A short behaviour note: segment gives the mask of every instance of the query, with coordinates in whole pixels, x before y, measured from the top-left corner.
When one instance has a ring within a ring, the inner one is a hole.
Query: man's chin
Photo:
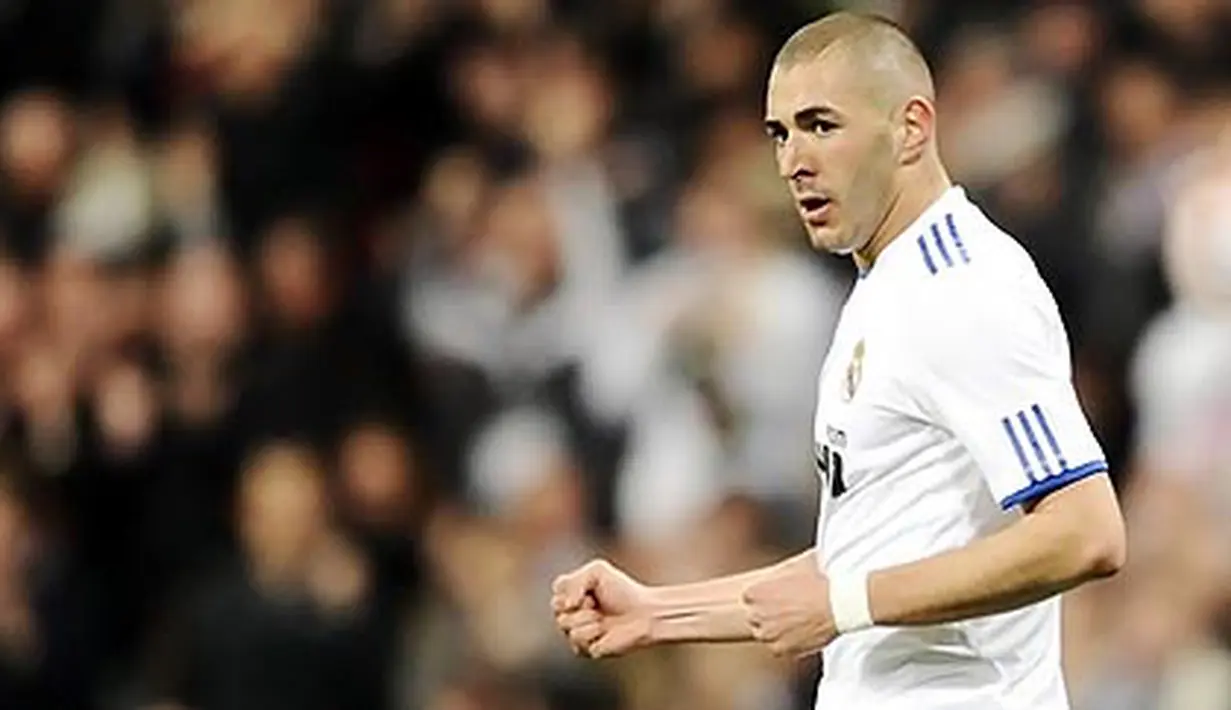
[[[807,226],[810,243],[816,251],[822,251],[841,256],[849,255],[854,249],[838,231],[828,226],[819,227]]]

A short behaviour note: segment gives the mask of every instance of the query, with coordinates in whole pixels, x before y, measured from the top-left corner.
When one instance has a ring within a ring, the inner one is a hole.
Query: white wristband
[[[870,606],[867,582],[868,576],[865,572],[831,577],[829,583],[830,605],[836,628],[839,634],[865,629],[874,626]]]

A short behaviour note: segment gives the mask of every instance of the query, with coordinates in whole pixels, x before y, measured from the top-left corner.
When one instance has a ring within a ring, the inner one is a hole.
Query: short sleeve
[[[1105,458],[1073,387],[1068,340],[1053,300],[1041,282],[1025,296],[1016,289],[1000,289],[982,298],[946,298],[950,308],[929,308],[930,314],[917,320],[914,335],[921,371],[916,386],[920,402],[927,416],[952,433],[972,455],[995,499],[1005,511],[1029,502],[1086,477],[1108,470]]]

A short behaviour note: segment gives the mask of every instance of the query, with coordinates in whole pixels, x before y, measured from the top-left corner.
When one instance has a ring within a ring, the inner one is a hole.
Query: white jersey
[[[1068,339],[1054,300],[1027,253],[954,186],[881,253],[873,267],[858,280],[844,308],[820,376],[814,437],[823,492],[817,538],[821,568],[831,574],[874,571],[956,549],[1002,528],[1021,515],[1020,506],[1064,485],[1106,470],[1103,454],[1072,388]],[[878,627],[841,636],[824,651],[824,675],[818,690],[817,710],[1066,710],[1069,706],[1061,668],[1060,604],[1054,598],[1022,609],[968,621],[923,627]]]

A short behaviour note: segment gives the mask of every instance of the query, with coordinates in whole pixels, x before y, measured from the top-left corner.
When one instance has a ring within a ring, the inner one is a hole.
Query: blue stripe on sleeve
[[[1068,468],[1067,464],[1056,439],[1052,431],[1040,406],[1037,404],[1032,405],[1031,409],[1043,432],[1045,438],[1048,442],[1059,463],[1060,468],[1063,470]]]
[[[952,214],[948,213],[944,217],[948,230],[955,244],[964,263],[969,263],[970,259],[958,231]]]
[[[1106,472],[1109,468],[1104,460],[1094,460],[1071,469],[1066,469],[1055,476],[1034,482],[1030,485],[1008,496],[1001,501],[1000,505],[1003,510],[1008,510],[1014,507],[1039,498],[1047,494],[1095,474]]]
[[[930,272],[934,275],[938,273],[937,267],[927,247],[924,237],[922,235],[917,239],[917,243],[923,256],[924,261]]]
[[[1036,481],[1033,471],[1017,436],[1008,417],[1004,417],[1001,421],[1006,433],[1011,441],[1014,450],[1022,467],[1023,471],[1031,481]]]
[[[1017,417],[1024,431],[1036,457],[1040,463],[1045,476],[1052,476],[1051,468],[1047,462],[1047,458],[1040,444],[1031,427],[1024,411],[1018,411]]]
[[[931,226],[931,232],[938,251],[948,267],[952,267],[954,263],[945,246],[940,231],[938,224],[934,223]]]

